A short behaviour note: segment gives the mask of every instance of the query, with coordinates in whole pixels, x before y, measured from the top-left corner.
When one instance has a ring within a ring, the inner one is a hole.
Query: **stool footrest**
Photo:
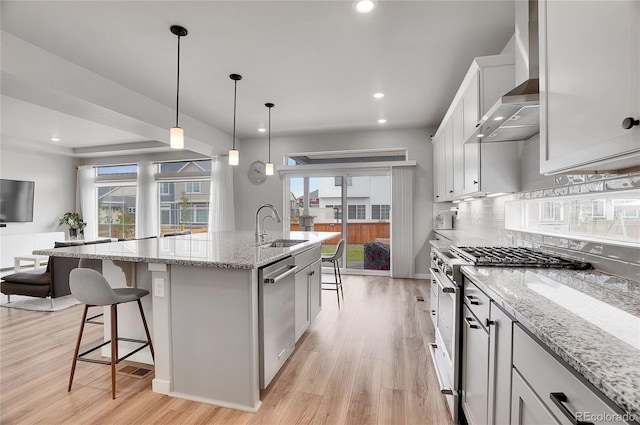
[[[81,361],[110,365],[111,361],[83,358],[88,354],[101,348],[106,345],[111,343],[111,339],[90,349],[80,354],[76,358],[76,360]],[[118,337],[117,340],[142,344],[141,346],[130,352],[124,356],[117,359],[116,364],[124,360],[148,346],[150,341],[127,338],[122,338]]]

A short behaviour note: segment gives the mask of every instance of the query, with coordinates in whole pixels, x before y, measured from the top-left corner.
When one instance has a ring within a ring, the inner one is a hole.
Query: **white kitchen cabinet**
[[[485,294],[469,280],[464,278],[464,304],[462,320],[463,347],[462,356],[462,407],[468,422],[477,425],[483,424],[500,425],[509,423],[510,419],[511,376],[512,368],[512,342],[513,320],[505,313]]]
[[[297,341],[308,327],[310,323],[309,306],[309,279],[310,265],[295,273],[295,340]]]
[[[446,186],[445,175],[445,141],[443,133],[433,137],[432,144],[433,142],[433,156],[434,164],[433,162],[434,182],[434,202],[441,202],[445,201]]]
[[[320,310],[321,304],[321,247],[318,246],[298,254],[295,258],[295,264],[298,270],[295,274],[295,341],[297,341],[308,328],[311,322]]]
[[[513,373],[512,393],[511,412],[512,410],[510,425],[561,425],[560,423],[536,394],[527,384],[515,369]]]
[[[515,68],[513,55],[498,55],[475,58],[451,104],[433,139],[434,149],[434,200],[438,202],[449,201],[462,196],[493,192],[513,192],[519,190],[519,147],[517,143],[480,145],[476,143],[477,127],[481,118],[499,98],[515,86]]]
[[[489,332],[465,304],[463,308],[462,325],[463,349],[462,360],[462,406],[468,423],[472,425],[482,425],[488,423],[489,354]]]
[[[513,361],[512,424],[542,423],[575,424],[576,419],[595,424],[624,424],[624,418],[630,418],[611,402],[607,400],[588,384],[580,379],[566,366],[531,336],[519,325],[515,325],[513,333]],[[521,395],[523,391],[517,377],[523,380],[533,394],[525,397]],[[521,416],[527,412],[536,412],[529,417],[540,418],[535,421],[525,421]],[[546,418],[556,418],[552,423]],[[548,416],[542,416],[545,411]]]
[[[640,126],[624,129],[621,122],[628,117],[640,119],[640,2],[636,1],[539,1],[541,142],[540,172],[546,174],[614,171],[640,166]]]
[[[310,321],[312,321],[319,312],[321,308],[321,260],[317,260],[309,266],[309,289]]]

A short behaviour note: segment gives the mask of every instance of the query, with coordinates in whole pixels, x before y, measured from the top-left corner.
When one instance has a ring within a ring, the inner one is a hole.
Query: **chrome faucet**
[[[262,230],[259,224],[259,215],[260,211],[264,208],[268,208],[272,210],[271,218],[278,223],[281,223],[281,218],[278,212],[272,204],[263,204],[256,210],[255,231],[255,237],[256,243],[264,241],[264,236],[266,236],[266,232],[263,231],[264,224],[262,222]]]

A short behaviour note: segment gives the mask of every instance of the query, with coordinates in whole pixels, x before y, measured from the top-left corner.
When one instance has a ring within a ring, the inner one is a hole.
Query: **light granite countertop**
[[[591,270],[583,271],[547,269],[486,267],[462,266],[463,273],[513,317],[623,410],[638,417],[640,413],[640,283]]]
[[[290,247],[280,248],[272,248],[267,245],[275,239],[283,238],[282,233],[270,232],[267,240],[260,245],[256,245],[254,231],[230,231],[227,232],[206,233],[159,238],[74,246],[62,248],[35,250],[32,254],[51,256],[108,260],[186,265],[221,268],[252,269],[260,267],[305,250],[324,241],[340,235],[336,232],[291,232],[285,238],[307,241]]]

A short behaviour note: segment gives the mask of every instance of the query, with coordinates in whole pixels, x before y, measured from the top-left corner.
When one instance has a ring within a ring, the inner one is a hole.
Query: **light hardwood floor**
[[[348,424],[409,425],[452,424],[445,402],[438,390],[436,378],[426,345],[434,339],[428,308],[428,283],[423,280],[392,279],[382,277],[344,276],[345,306],[338,310],[334,291],[323,291],[323,308],[311,327],[299,341],[295,352],[267,390],[262,393],[263,404],[257,415],[163,396],[151,391],[151,376],[141,379],[117,375],[117,400],[110,398],[110,367],[79,361],[72,392],[67,392],[68,376],[83,307],[78,305],[57,313],[46,313],[0,308],[0,422],[5,425],[12,424],[214,424],[247,425],[296,424],[333,425]],[[85,340],[87,345],[101,339],[102,326],[86,326]],[[426,302],[416,302],[416,295],[422,295]],[[122,362],[119,368],[132,363]]]

